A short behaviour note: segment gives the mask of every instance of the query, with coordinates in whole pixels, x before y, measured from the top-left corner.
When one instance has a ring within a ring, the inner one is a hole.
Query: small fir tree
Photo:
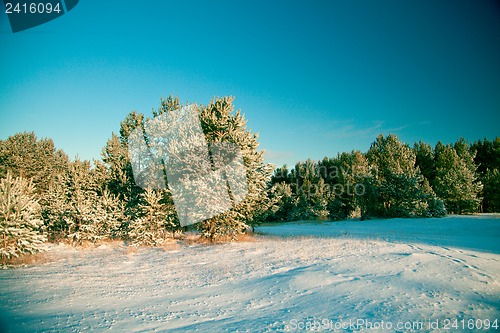
[[[13,178],[9,171],[4,178],[0,179],[0,227],[1,233],[0,258],[4,260],[19,256],[25,253],[34,253],[42,249],[42,244],[46,240],[41,230],[43,223],[40,217],[40,206],[36,197],[36,192],[35,187],[31,181],[20,177]]]
[[[134,245],[160,246],[166,241],[173,236],[174,232],[178,229],[178,223],[171,203],[165,202],[167,197],[167,190],[155,190],[147,188],[142,194],[137,213],[136,214],[137,218],[131,222],[128,236]]]

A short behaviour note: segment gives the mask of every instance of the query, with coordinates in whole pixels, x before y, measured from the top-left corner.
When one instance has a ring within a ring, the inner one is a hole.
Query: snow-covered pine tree
[[[102,151],[102,159],[104,163],[108,168],[109,172],[109,181],[107,186],[111,193],[116,196],[126,204],[126,214],[131,219],[135,218],[134,213],[143,191],[135,182],[128,150],[128,140],[131,132],[138,127],[143,127],[144,123],[144,115],[136,112],[130,112],[127,116],[120,124],[119,134],[112,133],[112,137],[108,140],[106,145]]]
[[[231,210],[202,222],[200,226],[202,233],[207,237],[213,240],[222,236],[236,236],[246,230],[250,226],[255,226],[262,222],[273,203],[267,195],[267,186],[272,173],[272,165],[264,163],[263,151],[258,151],[258,135],[245,127],[247,122],[242,114],[238,111],[234,112],[233,97],[224,97],[212,100],[207,106],[199,106],[199,116],[204,134],[211,148],[217,145],[228,143],[237,145],[243,158],[247,181],[246,187],[247,193],[245,199],[237,204]]]
[[[44,193],[48,188],[54,179],[67,168],[68,158],[66,154],[60,150],[56,149],[52,140],[45,138],[39,140],[33,132],[22,132],[9,137],[5,140],[0,140],[0,177],[5,177],[7,171],[10,171],[13,177],[21,176],[26,179],[31,179],[38,193]]]
[[[68,233],[67,237],[76,244],[86,241],[96,241],[100,238],[97,229],[94,212],[99,203],[97,194],[93,188],[90,167],[90,162],[77,160],[70,164],[69,171],[64,179],[68,194],[68,202],[69,208],[65,218],[68,228]]]
[[[31,181],[21,177],[13,178],[9,171],[4,178],[0,179],[0,229],[2,238],[0,242],[0,258],[3,260],[18,256],[24,253],[33,253],[42,249],[42,244],[46,240],[41,231],[43,223],[40,217],[40,206],[36,194],[35,187]]]
[[[266,220],[271,221],[278,221],[282,222],[287,221],[291,221],[292,219],[291,213],[295,208],[297,204],[297,198],[293,195],[291,187],[288,183],[282,181],[272,185],[268,190],[268,194],[270,198],[270,201],[274,203],[269,210],[267,215]]]
[[[302,219],[306,220],[323,219],[328,216],[328,209],[327,211],[329,193],[324,180],[320,175],[318,170],[318,166],[313,160],[309,159],[304,162],[298,162],[292,170],[290,174],[291,184],[291,188],[296,198],[297,203],[291,214],[292,219],[297,220]]]
[[[436,171],[436,177],[433,186],[435,192],[444,202],[448,212],[457,214],[470,213],[476,212],[479,206],[479,200],[478,195],[482,188],[482,184],[477,180],[476,169],[473,159],[468,150],[462,147],[463,142],[459,142],[457,146],[460,152],[460,156],[454,146],[448,145],[444,145],[439,141],[435,149]]]
[[[168,238],[172,238],[174,232],[178,230],[178,223],[172,203],[168,202],[169,199],[168,190],[155,190],[148,188],[141,194],[141,198],[136,215],[137,217],[130,224],[129,237],[134,245],[139,246],[139,245],[158,246],[162,245]]]
[[[331,193],[325,183],[324,179],[319,176],[315,185],[314,192],[311,192],[311,214],[314,220],[324,220],[328,218],[329,214],[328,205],[330,198]]]
[[[272,175],[269,183],[267,192],[270,200],[273,203],[270,207],[265,217],[265,220],[270,221],[287,221],[291,220],[290,213],[295,205],[294,198],[290,184],[291,180],[289,171],[286,164],[281,167],[275,168]]]
[[[349,154],[347,154],[348,158],[345,158],[342,167],[342,174],[344,190],[348,195],[349,200],[347,206],[350,216],[354,215],[359,208],[360,219],[369,219],[371,213],[368,208],[369,207],[373,206],[375,200],[379,200],[376,196],[377,192],[376,183],[377,185],[377,169],[374,165],[370,164],[366,156],[359,151],[353,151]]]
[[[49,240],[54,241],[66,238],[69,231],[69,227],[67,223],[67,218],[71,208],[70,203],[71,196],[68,190],[66,182],[65,183],[66,174],[61,174],[56,176],[45,193],[41,196],[42,215],[44,222],[44,224]]]
[[[44,197],[44,206],[43,215],[47,229],[51,238],[55,239],[68,237],[74,244],[79,244],[85,241],[96,241],[124,236],[123,224],[127,223],[127,218],[124,213],[125,211],[124,202],[110,192],[103,183],[107,176],[102,164],[98,163],[92,169],[89,161],[75,161],[70,163],[69,170],[58,178],[58,182],[52,184]]]
[[[128,223],[128,218],[125,214],[125,203],[107,189],[105,189],[102,193],[98,195],[97,202],[94,212],[94,222],[96,225],[96,229],[99,239],[122,239],[126,237],[127,227],[123,226]]]
[[[328,166],[322,174],[327,174],[328,176],[332,194],[332,199],[329,204],[330,216],[333,219],[344,219],[355,214],[358,209],[364,214],[365,210],[361,208],[366,201],[367,189],[370,185],[368,181],[372,176],[373,171],[366,158],[360,151],[353,151],[349,153],[346,152],[340,153],[334,158],[328,160]],[[325,164],[325,160],[323,160],[323,167]]]
[[[406,144],[401,143],[395,135],[390,134],[386,138],[381,134],[371,146],[367,154],[369,162],[375,166],[377,171],[376,186],[377,188],[375,194],[379,200],[379,204],[374,199],[370,202],[375,205],[370,209],[377,215],[393,217],[429,216],[428,202],[434,200],[435,196],[433,192],[429,192],[430,188],[424,187],[424,178],[416,164],[416,156],[413,150]]]
[[[239,111],[234,113],[233,98],[226,97],[214,100],[207,106],[200,106],[193,108],[200,120],[204,135],[212,155],[226,143],[237,145],[243,157],[246,171],[248,196],[230,210],[204,221],[200,226],[202,233],[207,237],[213,240],[220,236],[231,235],[236,235],[246,230],[249,226],[258,224],[266,215],[271,204],[266,194],[266,186],[272,171],[271,166],[263,163],[263,151],[257,151],[258,144],[257,135],[246,129],[246,121]],[[127,200],[127,211],[132,221],[136,219],[142,210],[139,206],[139,202],[143,200],[142,196],[143,190],[136,185],[132,173],[130,156],[128,156],[128,140],[133,130],[139,127],[144,128],[145,120],[142,114],[132,113],[121,123],[120,136],[114,134],[103,151],[103,160],[110,168],[113,180],[110,184],[110,190],[114,193]],[[202,159],[197,158],[196,143],[197,138],[189,136],[187,132],[183,133],[182,126],[177,131],[178,135],[184,137],[160,143],[161,148],[174,153],[168,156],[175,156],[174,162],[169,161],[170,172],[186,178],[185,187],[179,194],[187,202],[190,196],[200,198],[207,196],[210,190],[205,191],[194,179],[189,180],[190,172],[172,170],[176,165],[187,166],[192,170],[192,178],[200,177],[198,170],[214,168],[197,164],[206,162]],[[178,98],[171,97],[161,100],[160,108],[153,110],[153,119],[175,110],[181,107]],[[159,121],[148,124],[156,126],[170,126]],[[211,197],[213,202],[210,206],[217,210],[216,198]],[[186,145],[195,147],[194,151],[185,150]],[[174,212],[173,207],[167,206],[168,214]],[[166,192],[167,201],[172,201],[171,194]],[[147,137],[148,145],[156,139]],[[225,176],[228,181],[227,176],[232,173],[228,171]],[[181,141],[178,148],[174,146]],[[195,195],[190,194],[191,189]],[[159,133],[163,133],[159,127]]]

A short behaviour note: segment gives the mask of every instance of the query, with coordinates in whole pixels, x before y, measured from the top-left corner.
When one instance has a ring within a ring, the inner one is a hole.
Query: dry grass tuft
[[[128,245],[130,246],[127,246],[126,250],[126,254],[129,256],[137,254],[138,251],[138,247],[137,247],[133,245]]]
[[[97,247],[95,242],[87,241],[82,241],[81,243],[76,245],[78,247],[84,249],[94,248]]]
[[[238,236],[236,240],[238,242],[256,242],[258,241],[258,237],[257,235],[251,232],[247,232]]]
[[[107,246],[111,248],[115,248],[124,246],[125,242],[123,240],[119,239],[104,239],[106,240],[101,240],[97,241],[94,243],[93,244],[94,247],[98,247],[102,245],[103,245]]]
[[[205,237],[198,233],[194,232],[185,232],[187,233],[177,234],[172,238],[166,240],[163,244],[157,247],[167,251],[178,251],[182,246],[199,245],[210,245],[223,244],[233,242],[254,242],[259,241],[259,236],[250,232],[238,235],[235,237],[228,236],[220,237],[215,240]],[[59,243],[74,247],[81,250],[91,250],[96,249],[103,245],[110,248],[115,249],[119,248],[128,255],[134,255],[138,253],[140,248],[146,248],[150,246],[136,246],[127,244],[127,241],[114,239],[115,240],[102,240],[94,242],[86,241],[76,244],[70,240],[62,238],[52,243]],[[43,264],[55,260],[54,256],[47,252],[41,252],[34,254],[26,254],[21,256],[8,259],[4,258],[0,258],[0,266],[9,267],[17,267],[21,266]]]
[[[18,257],[13,257],[8,259],[4,258],[0,259],[0,265],[5,266],[11,266],[15,267],[31,265],[39,264],[43,264],[51,261],[51,259],[46,252],[39,252],[34,254],[25,254]]]
[[[178,235],[177,235],[176,239],[178,239],[181,244],[188,245],[199,244],[200,238],[201,240],[201,235],[197,233],[190,232],[186,232],[186,233]]]
[[[54,243],[58,243],[68,245],[74,247],[78,249],[92,249],[97,248],[103,245],[108,247],[113,248],[124,246],[125,242],[123,240],[119,239],[106,239],[94,241],[85,240],[80,242],[73,242],[72,240],[68,239],[61,239],[61,240],[57,242],[52,242]]]
[[[179,250],[180,247],[177,241],[173,239],[172,239],[165,242],[160,247],[166,251],[172,251]]]
[[[250,232],[245,233],[234,236],[230,236],[218,237],[217,239],[213,240],[209,238],[198,235],[189,242],[186,242],[186,244],[200,244],[205,245],[224,244],[234,242],[254,242],[258,241],[258,237],[254,234]]]

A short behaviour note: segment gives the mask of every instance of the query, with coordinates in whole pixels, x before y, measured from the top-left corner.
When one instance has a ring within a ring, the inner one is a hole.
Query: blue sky
[[[308,158],[318,159],[354,149],[366,151],[378,134],[394,133],[408,143],[421,140],[434,144],[438,141],[453,142],[461,136],[471,141],[500,136],[500,5],[495,0],[469,1],[270,1],[112,1],[82,0],[73,10],[53,21],[22,32],[12,33],[4,9],[0,15],[0,140],[21,131],[34,131],[40,137],[49,137],[72,158],[76,155],[84,159],[100,158],[100,150],[128,113],[134,110],[150,115],[152,108],[158,106],[160,98],[172,94],[184,101],[206,104],[215,96],[235,96],[235,105],[246,115],[249,127],[260,134],[261,148],[267,151],[266,160],[278,164],[291,163]]]

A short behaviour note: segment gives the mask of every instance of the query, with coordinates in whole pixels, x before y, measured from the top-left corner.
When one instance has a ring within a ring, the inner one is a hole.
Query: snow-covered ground
[[[470,216],[450,216],[443,218],[415,219],[402,219],[359,221],[326,222],[322,223],[300,222],[289,223],[271,226],[262,227],[258,230],[263,233],[284,236],[305,236],[330,237],[346,237],[360,239],[376,239],[394,242],[421,243],[446,247],[457,247],[495,253],[500,254],[500,214],[482,214]]]
[[[500,218],[493,216],[451,217],[442,219],[378,220],[364,222],[298,223],[259,227],[258,231],[267,235],[257,237],[255,242],[225,244],[216,246],[182,245],[172,251],[149,248],[130,251],[123,245],[111,244],[83,250],[63,245],[52,245],[49,254],[54,260],[44,264],[0,271],[0,307],[2,324],[7,331],[17,332],[58,331],[70,332],[91,331],[143,332],[156,331],[188,332],[253,332],[311,330],[322,331],[349,332],[375,329],[379,332],[445,332],[447,324],[452,331],[474,331],[500,331],[491,327],[496,321],[500,327]],[[490,330],[484,330],[489,320]]]

